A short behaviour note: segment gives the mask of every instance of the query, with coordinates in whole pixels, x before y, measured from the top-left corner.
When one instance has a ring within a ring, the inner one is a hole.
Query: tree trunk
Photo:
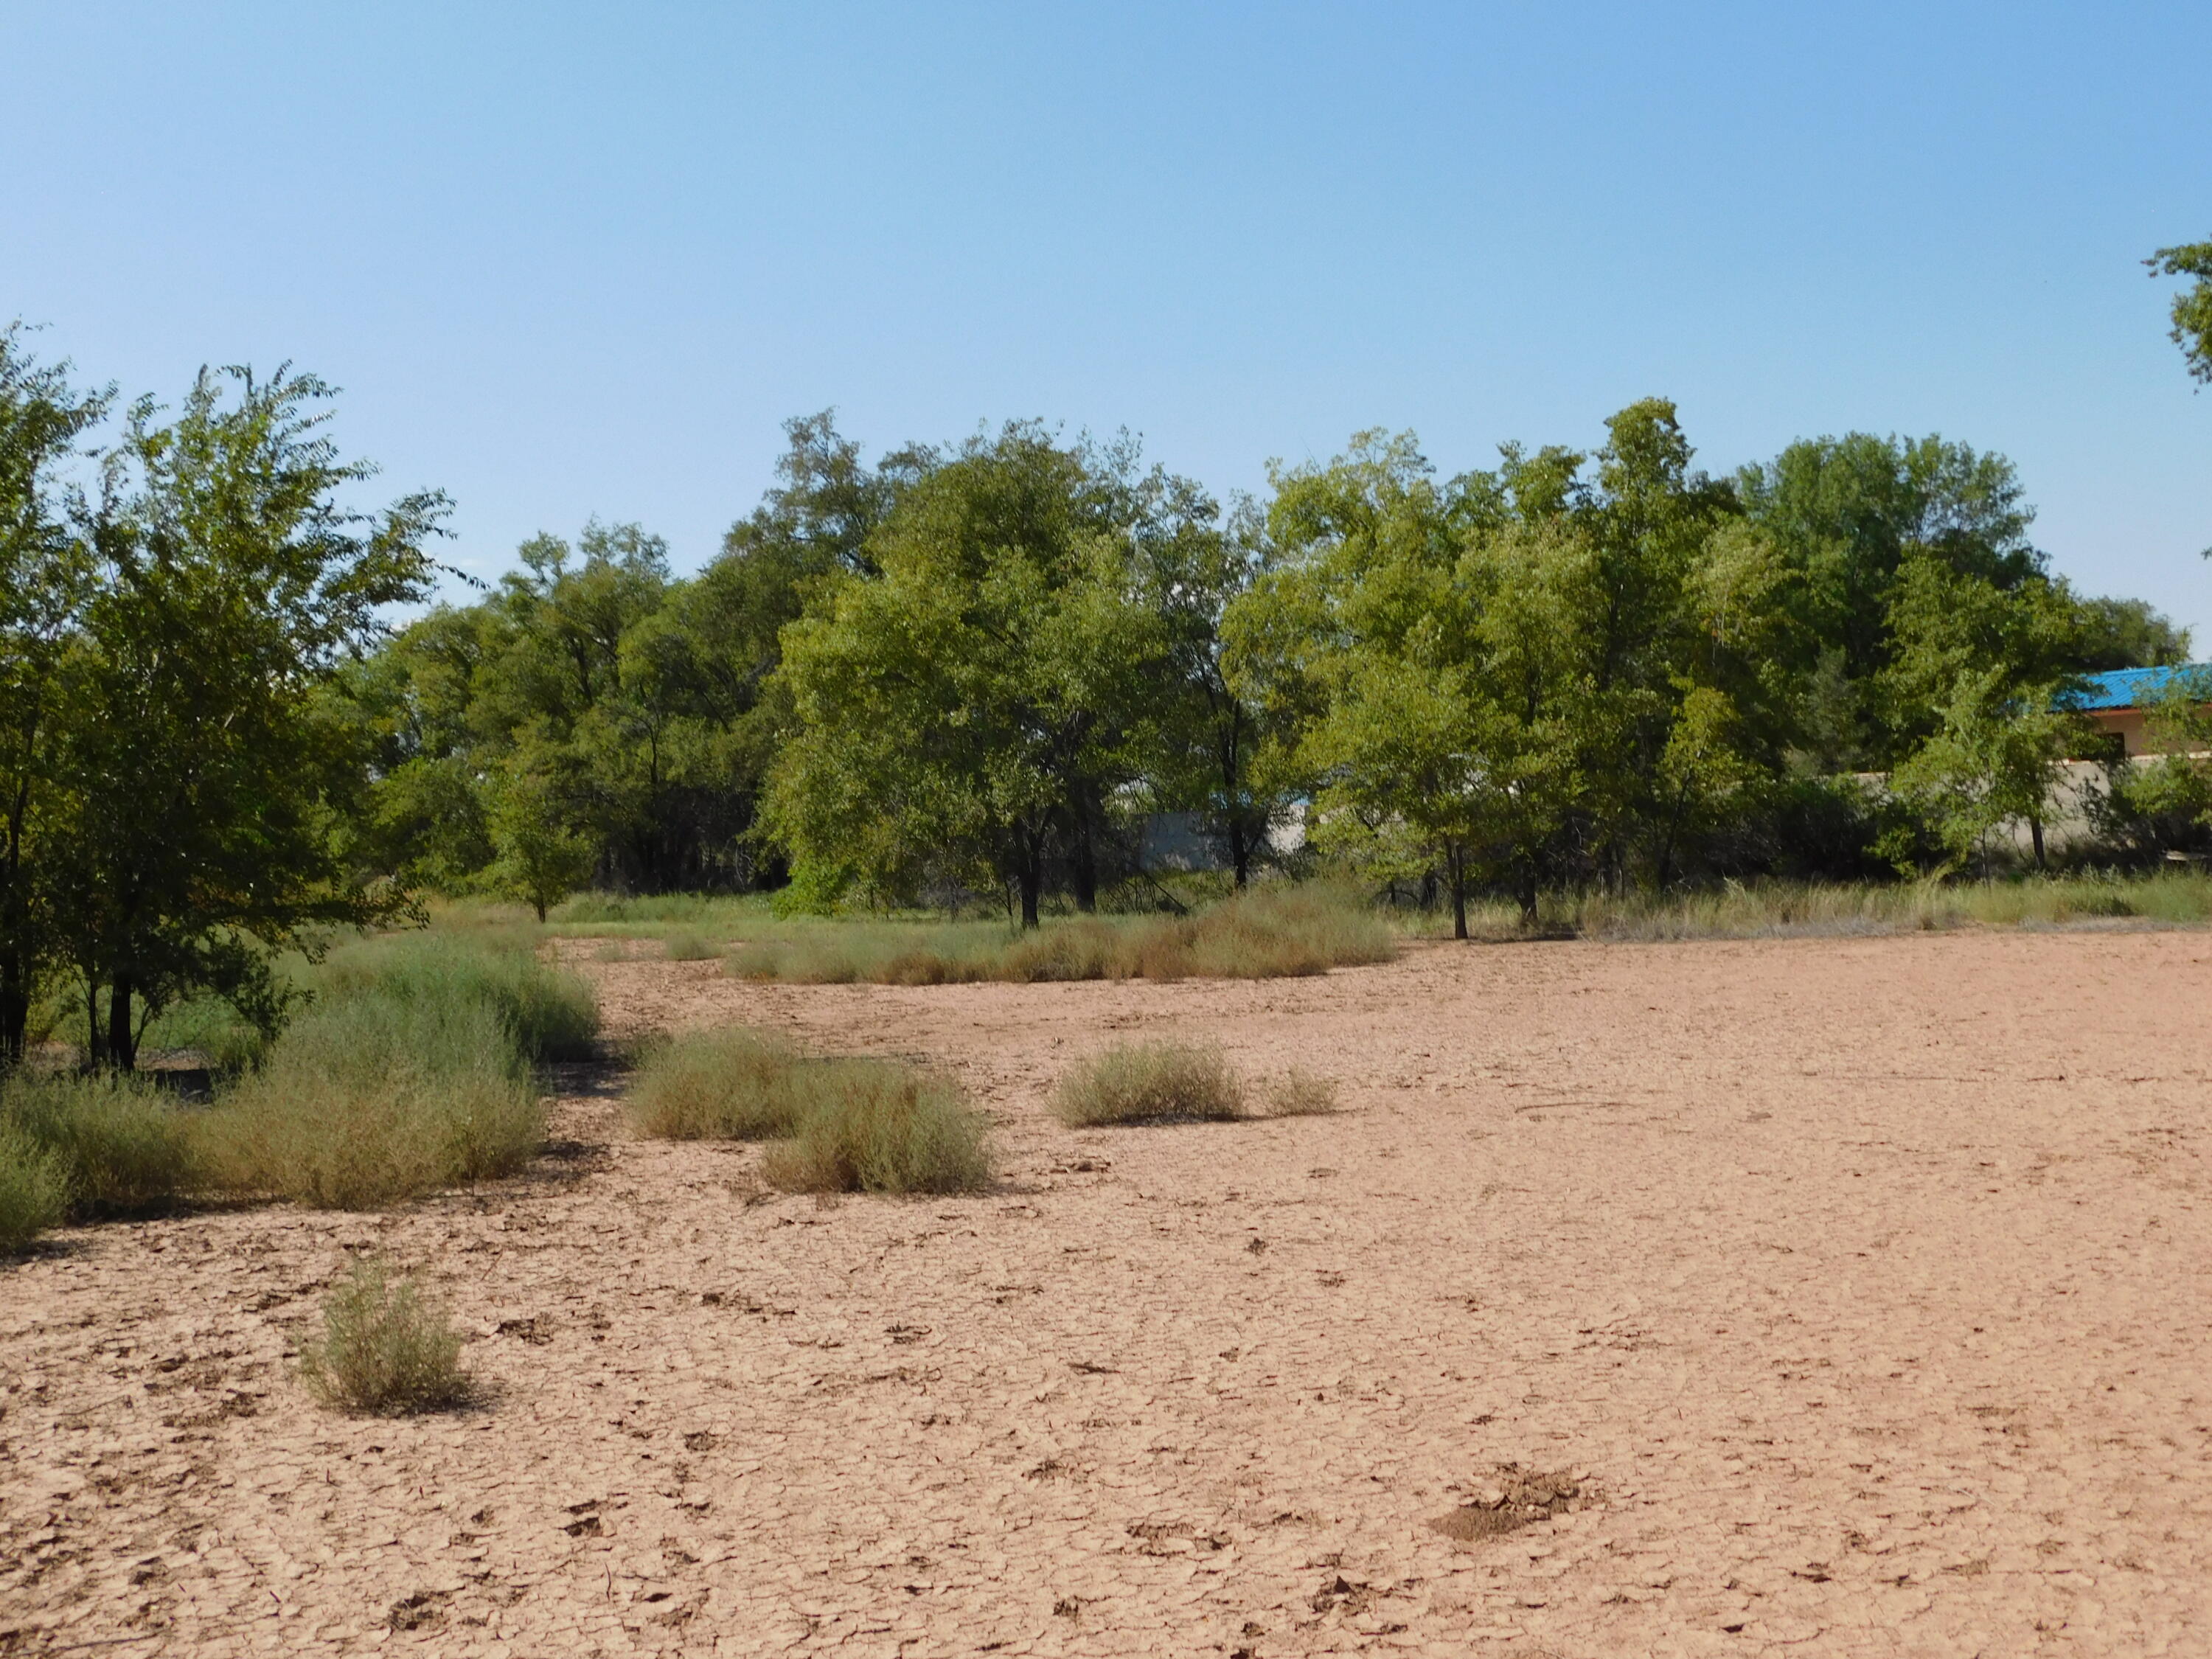
[[[1453,882],[1455,939],[1464,941],[1469,937],[1467,917],[1466,885],[1463,877],[1455,873]]]
[[[1085,915],[1096,912],[1097,885],[1096,854],[1091,818],[1086,804],[1079,804],[1073,816],[1071,874],[1076,908]]]
[[[1233,872],[1234,888],[1241,892],[1247,885],[1253,849],[1246,834],[1246,826],[1241,816],[1231,816],[1228,826],[1230,849]]]
[[[2039,872],[2046,868],[2044,827],[2039,816],[2031,815],[2029,820],[2035,866]]]
[[[25,1056],[29,1006],[28,975],[20,956],[11,953],[0,960],[0,1071],[21,1062]]]
[[[1035,929],[1040,925],[1039,903],[1042,884],[1042,860],[1032,851],[1024,857],[1018,876],[1021,911],[1021,925],[1024,929]]]
[[[132,1026],[133,987],[128,975],[118,974],[111,985],[105,1058],[108,1064],[120,1070],[130,1071],[135,1067],[135,1036]]]
[[[1525,930],[1533,931],[1537,925],[1537,884],[1534,865],[1524,863],[1518,872],[1517,894],[1522,925]]]

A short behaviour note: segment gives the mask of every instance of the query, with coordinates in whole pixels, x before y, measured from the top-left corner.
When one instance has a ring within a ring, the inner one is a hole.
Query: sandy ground
[[[2206,1208],[2207,936],[2113,932],[1703,944],[1419,948],[1399,963],[1288,983],[898,988],[750,987],[693,963],[591,964],[618,1030],[762,1021],[828,1046],[919,1056],[957,1070],[1000,1121],[1006,1185],[975,1200],[818,1203],[760,1191],[752,1149],[633,1143],[620,1133],[611,1074],[568,1078],[557,1147],[529,1179],[376,1218],[249,1210],[79,1231],[0,1277],[0,1653],[1000,1653],[1982,1654],[2212,1652],[2212,1215]],[[483,1410],[404,1422],[333,1418],[304,1399],[287,1360],[347,1249],[374,1244],[428,1273],[453,1305],[493,1398]],[[1069,1133],[1042,1114],[1048,1084],[1075,1055],[1131,1032],[1218,1036],[1252,1074],[1299,1062],[1343,1079],[1348,1110],[1327,1118]],[[1552,1519],[1469,1544],[1431,1524],[1533,1473],[1567,1476],[1577,1497]]]

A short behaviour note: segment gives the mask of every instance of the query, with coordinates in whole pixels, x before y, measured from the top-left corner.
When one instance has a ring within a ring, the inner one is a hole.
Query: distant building
[[[2148,710],[2179,689],[2197,691],[2212,702],[2212,664],[2192,664],[2175,666],[2120,670],[2086,676],[2086,690],[2061,702],[2087,715],[2097,730],[2118,738],[2122,754],[2130,758],[2154,750],[2148,729]]]

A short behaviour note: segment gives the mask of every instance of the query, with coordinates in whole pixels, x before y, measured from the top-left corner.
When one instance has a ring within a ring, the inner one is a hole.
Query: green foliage
[[[39,1141],[6,1120],[0,1120],[0,1255],[18,1252],[65,1218],[69,1195],[67,1172],[62,1160]]]
[[[2175,296],[2172,305],[2170,337],[2181,350],[2191,376],[2201,381],[2212,382],[2212,241],[2161,248],[2145,262],[2154,276],[2190,276],[2197,279],[2191,286]]]
[[[149,399],[134,404],[101,468],[99,495],[59,510],[40,474],[106,401],[79,398],[19,362],[10,334],[0,368],[0,475],[7,476],[9,680],[0,720],[12,734],[5,905],[27,919],[0,968],[0,1023],[10,1055],[19,1047],[14,991],[27,955],[65,961],[83,988],[88,1043],[95,1060],[130,1067],[146,1015],[199,989],[223,994],[265,1030],[284,1018],[270,963],[309,928],[392,915],[402,896],[362,879],[344,853],[345,827],[365,788],[368,750],[336,685],[341,667],[382,636],[381,608],[422,596],[435,569],[426,550],[447,508],[441,495],[418,492],[371,516],[342,505],[374,469],[343,459],[324,429],[331,390],[309,375],[201,373],[175,420],[163,424]]]
[[[313,1397],[328,1407],[352,1413],[384,1416],[410,1414],[465,1405],[474,1398],[473,1383],[459,1364],[461,1340],[442,1310],[427,1300],[411,1278],[394,1275],[378,1257],[356,1257],[323,1304],[323,1334],[301,1344],[301,1379]]]
[[[1243,1088],[1218,1048],[1161,1042],[1115,1045],[1071,1070],[1057,1085],[1051,1105],[1054,1115],[1069,1127],[1233,1120],[1245,1115]]]
[[[908,901],[934,883],[1015,894],[1024,926],[1036,926],[1049,859],[1064,858],[1079,906],[1091,908],[1110,804],[1141,775],[1158,726],[1158,667],[1169,647],[1163,617],[1145,600],[1148,547],[1202,538],[1217,509],[1193,485],[1137,470],[1133,450],[1057,446],[1036,425],[1012,424],[995,439],[978,438],[915,480],[866,544],[878,574],[836,580],[786,634],[781,684],[790,698],[795,722],[773,766],[764,823],[824,898],[849,886],[876,904]]]
[[[532,753],[536,745],[526,745],[507,759],[491,786],[486,817],[495,856],[486,874],[492,887],[531,905],[541,924],[550,910],[588,878],[597,854],[592,838],[564,820],[561,788],[547,775],[545,757]]]
[[[68,664],[95,580],[92,552],[68,525],[59,474],[83,434],[106,414],[112,393],[77,393],[67,382],[68,364],[40,368],[26,352],[20,323],[0,328],[0,1068],[22,1059],[31,1012],[52,973],[69,957],[70,941],[52,861],[67,833],[70,803],[64,781],[71,686]]]
[[[66,1073],[39,1074],[20,1072],[0,1085],[0,1126],[52,1158],[72,1215],[90,1216],[143,1212],[167,1206],[201,1184],[191,1121],[151,1083],[125,1075]]]
[[[807,1090],[812,1097],[787,1137],[772,1144],[763,1159],[763,1174],[770,1183],[788,1191],[945,1194],[984,1190],[992,1183],[988,1122],[949,1081],[891,1063],[849,1060],[818,1063]]]

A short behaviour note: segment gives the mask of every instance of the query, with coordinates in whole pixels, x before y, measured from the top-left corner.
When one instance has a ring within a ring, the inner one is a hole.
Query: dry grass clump
[[[788,1191],[950,1194],[984,1189],[992,1180],[986,1121],[949,1082],[898,1065],[864,1060],[835,1060],[800,1068],[811,1098],[787,1136],[769,1147],[762,1172],[769,1183]]]
[[[828,923],[746,945],[729,958],[726,970],[739,978],[789,982],[930,985],[991,981],[1020,982],[1200,977],[1259,978],[1316,975],[1334,967],[1386,961],[1396,953],[1396,937],[1385,921],[1350,890],[1317,885],[1260,889],[1183,917],[1083,917],[1050,921],[1035,931],[1015,934],[990,924]]]
[[[0,1254],[19,1252],[46,1231],[60,1224],[66,1216],[68,1194],[67,1174],[61,1159],[27,1133],[10,1123],[0,1120]]]
[[[1279,1117],[1331,1115],[1339,1109],[1339,1085],[1334,1079],[1295,1067],[1270,1081],[1266,1092],[1268,1115]]]
[[[459,1364],[460,1341],[442,1310],[424,1299],[411,1278],[392,1276],[384,1263],[374,1258],[357,1258],[323,1304],[324,1335],[303,1345],[301,1358],[302,1379],[312,1394],[328,1407],[374,1416],[409,1414],[466,1404],[473,1396],[471,1380]]]
[[[234,1191],[277,1196],[325,1208],[365,1210],[452,1185],[511,1173],[535,1152],[543,1137],[544,1114],[514,1028],[499,1006],[487,1000],[445,1000],[380,994],[358,995],[313,1011],[283,1033],[263,1068],[246,1079],[203,1119],[201,1137],[209,1174],[216,1185]]]
[[[665,942],[664,950],[666,959],[672,961],[695,961],[713,959],[720,954],[714,945],[700,934],[690,933],[678,933],[670,936]]]
[[[51,1158],[59,1173],[66,1210],[79,1216],[143,1212],[168,1206],[199,1184],[199,1170],[191,1120],[148,1079],[126,1074],[64,1073],[42,1075],[18,1073],[0,1085],[0,1122]]]
[[[807,1060],[783,1040],[743,1028],[683,1034],[644,1050],[627,1104],[632,1127],[641,1134],[668,1139],[764,1139],[790,1133],[808,1101],[800,1073],[823,1062]]]
[[[1054,1114],[1068,1127],[1231,1120],[1244,1116],[1243,1088],[1218,1048],[1159,1042],[1116,1045],[1080,1064],[1059,1084],[1052,1103]]]
[[[951,1193],[981,1189],[992,1181],[987,1121],[949,1081],[892,1061],[806,1055],[780,1038],[744,1029],[684,1034],[646,1050],[629,1105],[629,1121],[640,1133],[666,1139],[768,1139],[775,1141],[763,1164],[769,1182],[791,1191],[858,1191],[880,1193]]]

